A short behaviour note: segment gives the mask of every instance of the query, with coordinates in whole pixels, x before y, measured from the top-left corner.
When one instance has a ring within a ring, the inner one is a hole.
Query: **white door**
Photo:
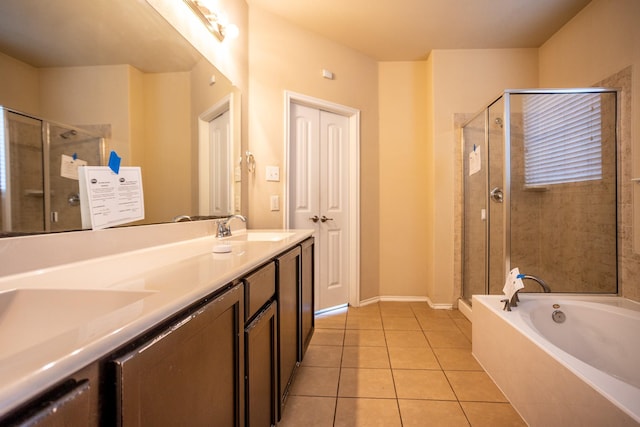
[[[297,104],[292,104],[290,123],[290,198],[291,226],[295,228],[313,228],[316,232],[315,311],[347,304],[349,299],[349,183],[349,121],[348,117]]]
[[[205,117],[202,121],[200,144],[200,153],[201,163],[199,167],[199,215],[210,215],[225,216],[233,213],[232,169],[232,148],[230,114],[229,110],[214,116]]]

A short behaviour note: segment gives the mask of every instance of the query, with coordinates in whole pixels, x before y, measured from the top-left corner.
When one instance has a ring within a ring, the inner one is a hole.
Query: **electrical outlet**
[[[272,195],[270,199],[270,210],[273,211],[278,211],[280,210],[279,203],[279,196],[277,195]]]
[[[279,177],[279,167],[277,166],[267,166],[266,169],[266,180],[269,181],[273,181],[277,182],[280,180]]]

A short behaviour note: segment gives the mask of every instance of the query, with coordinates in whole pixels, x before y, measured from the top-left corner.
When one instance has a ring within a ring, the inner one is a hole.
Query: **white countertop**
[[[49,289],[49,293],[39,292],[22,292],[21,298],[32,306],[33,312],[19,314],[28,322],[48,328],[22,328],[7,321],[0,306],[0,415],[4,414],[64,378],[106,355],[170,316],[247,273],[282,252],[313,235],[313,230],[282,230],[284,238],[277,241],[249,241],[248,237],[255,233],[273,233],[277,230],[252,230],[236,232],[231,238],[219,239],[209,236],[111,255],[0,277],[0,293],[16,290]],[[3,332],[3,328],[17,328],[13,348],[2,340],[12,336]],[[231,244],[231,253],[213,253],[213,247],[222,242]],[[29,334],[40,334],[36,344],[31,346]],[[75,300],[78,306],[68,309],[60,303],[73,304]],[[116,303],[115,309],[107,310],[113,299]],[[30,302],[31,295],[40,296],[34,299]],[[17,340],[24,344],[16,345]]]

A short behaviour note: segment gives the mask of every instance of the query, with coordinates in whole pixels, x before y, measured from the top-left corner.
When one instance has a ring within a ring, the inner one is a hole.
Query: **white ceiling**
[[[588,4],[591,0],[322,0],[246,0],[250,6],[256,6],[280,16],[302,27],[366,54],[380,61],[424,60],[432,49],[535,48],[540,47],[545,41]]]

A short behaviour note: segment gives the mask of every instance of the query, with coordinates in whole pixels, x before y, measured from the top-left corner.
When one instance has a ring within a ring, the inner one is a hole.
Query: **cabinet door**
[[[247,427],[268,427],[276,425],[278,396],[277,395],[277,354],[276,349],[277,339],[276,308],[278,303],[272,302],[245,328],[246,374],[246,404],[247,410],[246,423]]]
[[[277,285],[278,319],[279,377],[280,415],[285,401],[290,381],[297,364],[299,339],[299,287],[300,247],[296,247],[277,258]]]
[[[301,363],[314,331],[314,252],[314,240],[313,237],[302,242],[301,247],[301,284],[300,288],[301,298],[300,314],[301,322],[301,341],[299,351],[299,360]]]
[[[0,426],[18,426],[25,427],[29,426],[48,427],[81,426],[88,426],[97,425],[96,420],[92,420],[90,409],[90,384],[88,380],[76,381],[70,380],[41,397],[28,408],[20,412],[19,416],[4,420],[0,420]]]
[[[196,309],[138,348],[114,361],[115,365],[117,390],[118,424],[125,426],[150,426],[173,425],[204,426],[244,426],[244,346],[242,321],[244,314],[242,285],[238,285]]]

